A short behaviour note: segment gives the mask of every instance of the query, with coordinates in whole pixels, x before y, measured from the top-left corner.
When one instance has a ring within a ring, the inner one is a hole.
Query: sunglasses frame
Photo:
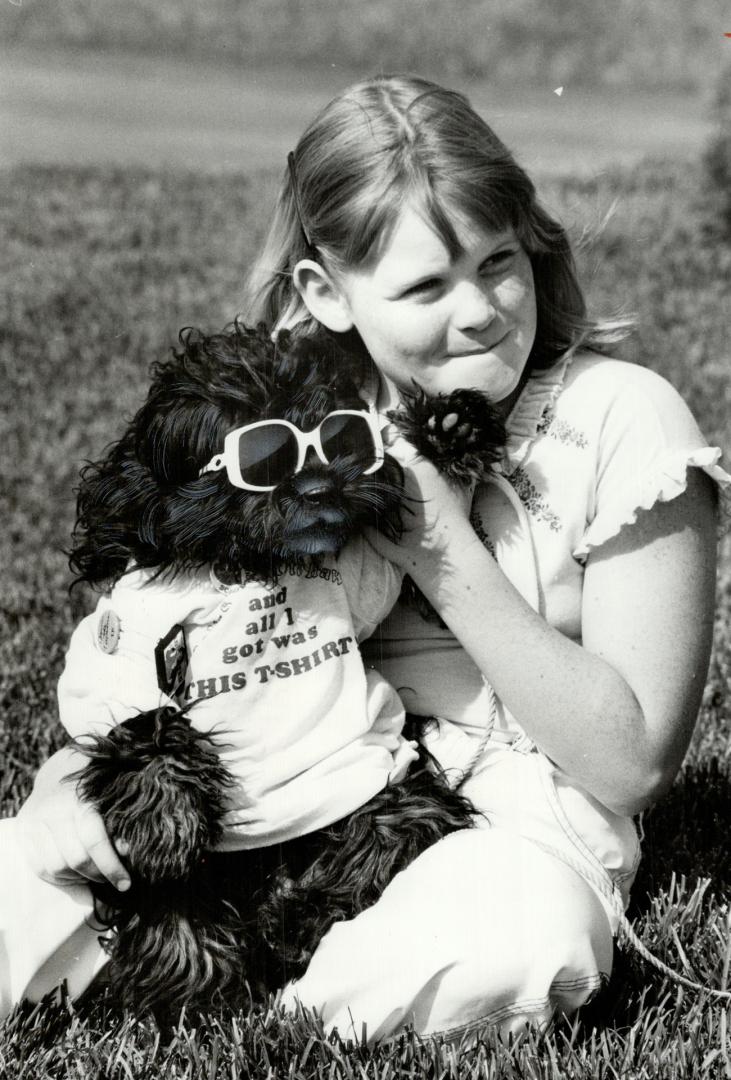
[[[241,473],[238,449],[239,437],[245,432],[274,424],[286,427],[294,434],[298,447],[298,457],[295,469],[290,475],[294,476],[302,470],[309,448],[313,449],[324,466],[330,464],[324,453],[321,441],[320,430],[324,423],[333,416],[352,415],[365,419],[371,431],[375,461],[362,475],[371,475],[383,465],[385,455],[379,417],[373,408],[365,409],[339,409],[328,413],[319,424],[308,432],[303,431],[288,420],[277,418],[264,419],[233,429],[225,436],[223,452],[215,455],[207,465],[200,469],[198,476],[225,469],[230,483],[235,487],[254,492],[271,492],[287,477],[282,477],[278,483],[264,486],[255,485],[245,481]]]

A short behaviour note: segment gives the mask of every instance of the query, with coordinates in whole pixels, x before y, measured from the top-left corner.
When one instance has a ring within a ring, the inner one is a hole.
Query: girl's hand
[[[53,884],[78,884],[87,881],[108,882],[121,892],[130,887],[129,876],[106,831],[101,815],[91,806],[80,799],[74,783],[65,779],[82,766],[87,759],[69,746],[55,753],[39,770],[32,793],[18,814],[18,821],[23,831],[28,862],[39,877]]]
[[[402,568],[418,581],[420,573],[429,573],[429,567],[449,556],[455,543],[470,542],[476,538],[468,521],[474,488],[470,485],[462,485],[448,479],[429,461],[420,455],[409,442],[396,432],[392,424],[383,431],[385,445],[389,453],[398,460],[404,470],[405,494],[402,516],[404,527],[403,535],[398,543],[390,541],[375,529],[369,530],[368,538],[378,552]]]

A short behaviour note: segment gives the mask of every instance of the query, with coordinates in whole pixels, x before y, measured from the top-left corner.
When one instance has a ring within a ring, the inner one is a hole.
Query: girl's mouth
[[[501,345],[507,337],[511,331],[507,329],[499,338],[493,342],[477,348],[463,350],[453,354],[449,354],[447,358],[449,360],[470,358],[483,356],[489,353]]]

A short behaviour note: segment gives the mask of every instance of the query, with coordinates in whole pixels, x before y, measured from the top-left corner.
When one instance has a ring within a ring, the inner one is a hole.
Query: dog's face
[[[304,438],[292,430],[288,435],[294,452],[295,440],[299,441],[299,457],[305,457],[297,471],[286,469],[268,479],[277,485],[268,493],[248,492],[245,507],[250,539],[257,548],[266,547],[284,559],[338,553],[349,538],[397,510],[400,494],[399,478],[392,464],[383,463],[379,432],[353,385],[347,378],[341,377],[329,385],[324,380],[292,395],[273,381],[271,395],[266,404],[266,418],[288,421]]]
[[[398,534],[402,479],[399,466],[389,457],[379,460],[379,437],[346,359],[326,344],[273,345],[263,333],[239,327],[213,338],[189,338],[173,361],[158,367],[148,401],[134,420],[134,458],[155,480],[157,498],[150,497],[139,532],[143,543],[150,538],[159,552],[155,564],[179,568],[210,563],[222,575],[236,578],[243,572],[266,577],[276,576],[276,564],[337,553],[352,536],[373,524],[393,535]],[[243,477],[270,490],[251,490],[236,485]],[[225,436],[243,429],[245,434],[231,443]],[[262,425],[260,421],[285,421],[290,425]]]

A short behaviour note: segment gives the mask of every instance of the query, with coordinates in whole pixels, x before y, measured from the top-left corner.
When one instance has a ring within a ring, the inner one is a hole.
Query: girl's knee
[[[385,1037],[409,1023],[425,1034],[483,1024],[514,1032],[527,1022],[543,1024],[555,1011],[573,1012],[591,995],[611,969],[612,935],[602,904],[578,874],[528,841],[500,830],[476,830],[454,834],[430,849],[394,880],[378,903],[352,921],[336,925],[317,950],[307,974],[286,994],[321,1013],[328,1028],[366,1025],[372,1038]]]
[[[484,844],[485,853],[491,854],[489,895],[474,908],[471,920],[463,908],[459,956],[455,947],[454,964],[445,970],[422,1029],[426,1033],[476,1026],[496,1027],[504,1034],[515,1033],[527,1024],[545,1024],[556,1012],[571,1013],[581,1006],[611,973],[613,942],[608,917],[595,892],[577,873],[527,840],[494,830]]]

